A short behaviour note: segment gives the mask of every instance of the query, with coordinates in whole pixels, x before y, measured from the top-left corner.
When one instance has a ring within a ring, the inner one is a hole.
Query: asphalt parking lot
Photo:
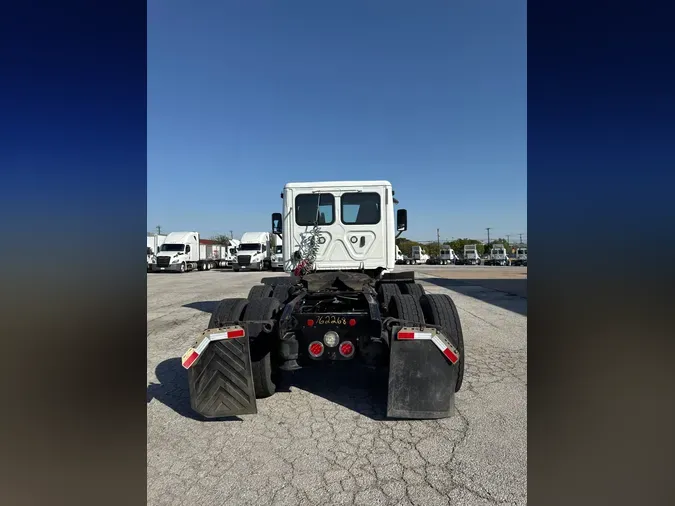
[[[378,377],[367,371],[345,371],[339,368],[295,373],[274,396],[258,401],[258,414],[239,417],[231,421],[206,422],[197,420],[190,410],[185,373],[179,359],[207,324],[212,310],[223,297],[246,297],[251,286],[273,273],[213,271],[178,274],[147,274],[147,448],[148,460],[147,479],[148,505],[182,504],[273,505],[445,505],[526,504],[527,474],[527,267],[401,266],[397,270],[416,270],[418,279],[429,293],[449,293],[460,311],[467,355],[464,384],[456,398],[457,414],[453,418],[433,421],[392,421],[385,419],[386,391]]]

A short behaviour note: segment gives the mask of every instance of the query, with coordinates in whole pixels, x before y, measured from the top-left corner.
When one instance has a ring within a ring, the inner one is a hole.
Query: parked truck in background
[[[426,264],[430,257],[421,246],[412,246],[411,255],[413,264],[417,264],[419,263]]]
[[[442,265],[455,264],[459,258],[454,251],[450,246],[444,245],[440,250],[440,260]]]
[[[227,266],[227,261],[228,249],[226,245],[213,243],[215,241],[204,239],[200,239],[200,259],[202,260],[199,265],[199,270],[209,270],[213,268],[223,268]]]
[[[166,235],[152,234],[148,234],[146,240],[146,246],[147,268],[148,272],[152,271],[152,267],[156,260],[156,255],[160,247],[164,242],[166,238]]]
[[[226,263],[225,267],[232,267],[234,263],[236,263],[237,256],[239,249],[240,241],[237,239],[231,239],[229,247],[227,249],[225,257]]]
[[[195,270],[208,270],[215,266],[214,258],[212,252],[210,259],[206,249],[202,249],[198,232],[190,231],[192,232],[173,232],[168,234],[164,242],[159,248],[156,258],[156,264],[153,265],[152,272],[183,272]]]
[[[395,263],[399,265],[408,265],[411,263],[411,259],[406,255],[402,254],[402,253],[398,245],[396,245],[396,252]]]
[[[242,235],[236,260],[232,267],[236,273],[243,269],[249,269],[261,271],[268,267],[271,256],[271,238],[269,232],[247,232]]]
[[[270,259],[270,266],[271,270],[284,270],[285,262],[283,256],[283,243],[281,238],[273,235],[272,237],[274,244],[272,247],[272,253]]]
[[[506,266],[510,265],[510,259],[507,254],[506,247],[502,244],[493,244],[490,252],[490,256],[489,261],[485,263],[489,265],[502,266]]]
[[[516,251],[516,255],[514,260],[513,263],[514,266],[527,266],[527,247],[519,247]]]
[[[481,259],[477,249],[477,244],[468,244],[464,245],[463,258],[462,263],[466,265],[481,265]]]
[[[388,373],[386,415],[391,418],[436,419],[451,416],[455,411],[455,395],[461,388],[464,370],[464,343],[459,314],[451,297],[446,294],[426,294],[423,286],[415,282],[415,272],[393,272],[396,258],[395,238],[407,229],[407,211],[395,208],[394,190],[388,181],[347,182],[289,183],[283,188],[283,212],[272,214],[273,234],[283,236],[283,256],[288,260],[285,270],[296,274],[265,278],[251,289],[247,298],[228,298],[221,301],[213,313],[207,329],[190,339],[194,343],[181,358],[182,365],[186,370],[191,409],[203,417],[216,418],[258,413],[256,400],[275,394],[281,375],[307,367],[318,369],[317,382],[321,381],[321,371],[337,361],[347,368],[356,361]],[[242,237],[242,252],[257,250],[243,247],[247,244],[259,244],[248,237]]]

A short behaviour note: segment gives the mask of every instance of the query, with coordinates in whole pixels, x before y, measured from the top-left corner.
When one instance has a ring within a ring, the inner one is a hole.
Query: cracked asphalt
[[[526,268],[453,266],[441,267],[412,267],[428,293],[449,293],[460,311],[467,354],[464,385],[456,397],[457,414],[449,419],[430,421],[394,421],[385,419],[386,377],[373,371],[340,367],[300,371],[283,382],[278,393],[258,402],[258,413],[221,421],[199,421],[190,410],[185,371],[179,361],[198,333],[205,328],[217,301],[227,297],[245,297],[251,286],[272,273],[214,271],[179,274],[148,274],[147,395],[147,503],[153,505],[193,505],[203,502],[231,506],[257,504],[274,505],[449,505],[526,504],[527,480],[527,330]]]

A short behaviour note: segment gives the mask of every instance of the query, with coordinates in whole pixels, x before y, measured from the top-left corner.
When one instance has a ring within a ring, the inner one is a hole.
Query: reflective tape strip
[[[201,355],[207,347],[210,341],[210,337],[205,337],[200,343],[197,347],[196,350],[199,355]]]
[[[428,332],[419,332],[404,330],[400,330],[396,338],[401,339],[428,340],[432,339],[433,334]]]
[[[240,338],[245,336],[245,332],[243,328],[234,328],[223,332],[209,334],[207,337],[212,341],[231,339]]]
[[[436,335],[432,337],[432,341],[444,355],[452,364],[456,364],[459,360],[459,356],[457,352],[453,348],[449,347]]]
[[[189,369],[192,366],[199,356],[199,355],[195,349],[191,348],[190,348],[182,358],[182,364],[185,369]]]

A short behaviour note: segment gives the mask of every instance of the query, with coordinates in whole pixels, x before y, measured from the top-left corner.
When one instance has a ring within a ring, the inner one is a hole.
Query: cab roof
[[[341,181],[319,182],[297,182],[287,183],[284,187],[285,189],[294,188],[315,188],[338,187],[347,187],[382,186],[391,187],[392,185],[389,181],[379,180],[377,181]]]

